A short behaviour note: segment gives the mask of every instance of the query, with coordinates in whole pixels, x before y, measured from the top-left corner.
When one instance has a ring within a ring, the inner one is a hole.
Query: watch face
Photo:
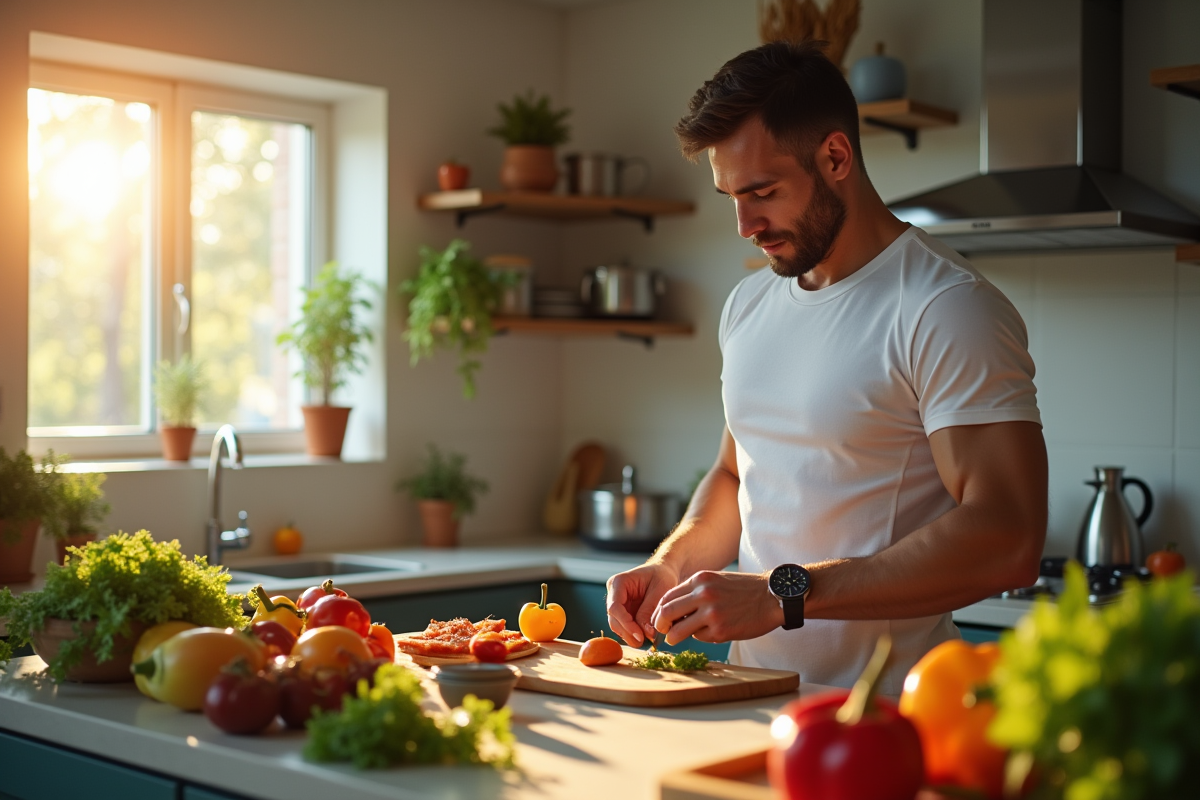
[[[795,565],[786,564],[780,566],[773,570],[769,578],[769,587],[776,596],[783,598],[794,598],[803,596],[809,590],[809,576],[808,571]]]

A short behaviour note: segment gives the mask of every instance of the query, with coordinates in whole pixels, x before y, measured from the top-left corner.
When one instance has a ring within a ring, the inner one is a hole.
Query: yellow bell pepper
[[[268,597],[261,585],[256,585],[252,590],[259,602],[251,621],[251,625],[264,621],[274,621],[281,624],[295,635],[299,636],[305,625],[305,612],[297,608],[296,604],[288,597],[281,595]]]
[[[226,629],[203,627],[184,631],[168,639],[156,648],[149,659],[133,664],[133,675],[146,677],[148,690],[153,698],[188,711],[202,709],[207,689],[223,667],[239,657],[245,659],[252,672],[264,668],[267,659],[265,646],[251,634],[231,628]]]
[[[134,650],[131,663],[138,664],[150,658],[153,652],[158,646],[179,633],[198,627],[192,623],[181,620],[173,620],[150,627],[139,637]],[[147,697],[155,698],[149,689],[149,684],[145,675],[135,674],[134,678],[137,688]]]
[[[524,637],[534,642],[547,642],[559,638],[566,626],[566,612],[558,603],[547,603],[548,585],[544,583],[541,586],[541,603],[527,602],[521,609],[518,620],[519,628]]]

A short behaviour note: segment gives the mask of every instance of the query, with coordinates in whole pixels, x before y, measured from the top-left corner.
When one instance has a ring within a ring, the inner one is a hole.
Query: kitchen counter
[[[41,675],[41,659],[31,657],[18,660],[0,679],[0,728],[216,789],[256,798],[336,797],[340,800],[383,798],[539,798],[604,798],[610,800],[615,792],[630,800],[658,798],[658,778],[664,773],[768,745],[770,723],[782,705],[798,696],[794,693],[748,701],[666,709],[626,708],[517,690],[510,701],[520,771],[503,772],[481,767],[424,766],[362,771],[347,765],[311,764],[300,757],[306,734],[275,727],[262,736],[238,737],[221,733],[200,714],[186,713],[142,697],[131,684],[99,685],[53,684]],[[800,695],[826,688],[804,683]],[[440,701],[429,699],[427,705],[442,709]]]

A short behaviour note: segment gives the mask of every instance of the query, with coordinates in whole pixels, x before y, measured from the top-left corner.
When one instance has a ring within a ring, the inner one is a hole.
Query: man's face
[[[827,258],[845,221],[846,209],[841,199],[819,176],[806,170],[791,152],[784,150],[766,130],[757,118],[745,124],[730,138],[708,150],[717,190],[729,196],[735,204],[739,235],[749,239],[765,253],[773,270],[783,277],[795,278],[806,274]]]

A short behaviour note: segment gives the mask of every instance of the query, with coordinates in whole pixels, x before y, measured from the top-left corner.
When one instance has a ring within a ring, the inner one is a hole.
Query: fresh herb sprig
[[[375,673],[374,688],[369,688],[364,680],[359,683],[356,696],[346,697],[341,712],[318,712],[308,723],[309,739],[304,750],[306,760],[321,762],[349,761],[359,768],[381,768],[401,764],[486,764],[501,768],[513,767],[515,738],[510,730],[510,709],[493,710],[493,702],[468,695],[462,706],[445,715],[429,714],[421,706],[424,695],[418,678],[407,668],[395,665],[384,665]]]
[[[43,628],[48,618],[74,620],[76,637],[64,643],[47,667],[54,680],[63,681],[67,671],[91,651],[99,663],[111,659],[116,635],[130,635],[134,621],[151,625],[178,619],[202,626],[241,627],[246,621],[241,611],[242,595],[226,593],[229,573],[207,563],[204,556],[191,560],[183,557],[178,540],[157,543],[145,529],[134,534],[118,533],[78,549],[63,566],[49,565],[44,589],[15,596],[6,588],[0,588],[0,617],[7,618],[8,641],[0,641],[0,662],[11,658],[13,649],[30,643],[34,633]],[[94,621],[95,629],[85,636],[80,623]]]
[[[662,651],[653,650],[647,652],[645,656],[630,660],[631,665],[636,668],[652,670],[678,672],[693,672],[707,669],[710,659],[704,654],[696,651],[686,650],[673,655]]]

